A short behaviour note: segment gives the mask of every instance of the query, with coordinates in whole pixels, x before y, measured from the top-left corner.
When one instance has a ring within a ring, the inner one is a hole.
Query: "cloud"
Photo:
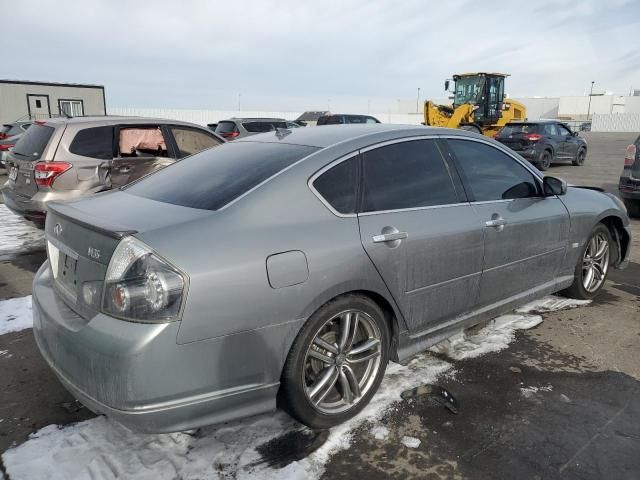
[[[3,56],[6,76],[19,79],[104,83],[110,106],[209,108],[235,108],[239,92],[246,109],[299,110],[324,107],[330,99],[333,108],[363,108],[371,98],[378,108],[391,108],[398,99],[414,98],[419,86],[423,97],[442,97],[442,81],[459,71],[488,70],[511,73],[506,90],[513,95],[544,95],[581,94],[593,79],[601,88],[625,93],[632,84],[640,86],[635,40],[640,22],[640,3],[627,1],[541,2],[496,1],[486,4],[469,1],[452,2],[333,0],[312,3],[289,0],[214,2],[204,0],[177,2],[162,0],[148,2],[59,0],[55,2],[34,0],[11,5],[10,20],[4,23],[1,35],[5,46],[19,39],[19,48],[8,48]]]

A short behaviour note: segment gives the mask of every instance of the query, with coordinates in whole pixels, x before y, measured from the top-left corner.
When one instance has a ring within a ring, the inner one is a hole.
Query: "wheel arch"
[[[617,259],[614,266],[618,265],[627,257],[630,246],[631,239],[630,236],[625,228],[623,221],[618,215],[609,215],[600,219],[599,222],[607,227],[614,241]]]

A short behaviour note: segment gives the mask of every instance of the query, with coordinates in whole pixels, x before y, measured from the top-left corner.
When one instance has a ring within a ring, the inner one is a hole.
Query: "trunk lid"
[[[96,195],[90,198],[68,203],[49,203],[45,227],[45,236],[54,289],[66,305],[87,321],[100,311],[102,298],[103,284],[109,262],[120,240],[125,236],[161,228],[213,215],[215,212],[172,205],[130,195],[119,190]]]

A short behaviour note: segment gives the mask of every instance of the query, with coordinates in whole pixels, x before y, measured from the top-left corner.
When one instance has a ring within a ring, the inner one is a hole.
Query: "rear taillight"
[[[7,138],[9,136],[5,133],[0,133],[0,140]]]
[[[530,141],[537,141],[541,139],[543,135],[539,134],[527,134],[526,136],[525,134],[525,138]]]
[[[636,147],[633,143],[626,148],[626,151],[624,161],[624,166],[632,166],[635,160],[636,154]]]
[[[55,161],[49,162],[37,162],[34,167],[35,181],[38,186],[51,187],[55,179],[64,172],[71,168],[71,164],[67,162]]]
[[[239,136],[239,132],[238,131],[235,131],[231,132],[227,132],[220,134],[225,138],[235,138]]]
[[[15,146],[15,144],[0,144],[0,151],[7,151]]]

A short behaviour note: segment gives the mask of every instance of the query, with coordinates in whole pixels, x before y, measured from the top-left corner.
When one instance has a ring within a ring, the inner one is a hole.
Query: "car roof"
[[[32,123],[54,126],[69,125],[107,125],[124,123],[127,124],[148,124],[153,123],[191,126],[195,125],[205,130],[204,126],[182,121],[163,118],[156,118],[128,116],[103,115],[101,116],[85,116],[66,118],[68,117],[56,117],[33,121]]]
[[[365,140],[369,137],[387,133],[396,133],[395,137],[423,135],[457,135],[478,138],[479,135],[461,130],[449,129],[437,127],[428,127],[416,125],[388,124],[349,124],[347,125],[330,125],[318,127],[299,128],[293,129],[279,129],[275,131],[250,136],[235,140],[235,143],[242,142],[282,143],[298,145],[304,145],[322,148],[329,147],[347,141],[359,139]]]
[[[507,125],[516,124],[514,125],[523,124],[542,124],[559,123],[563,123],[562,121],[558,120],[528,120],[524,121],[512,121],[507,124]]]

